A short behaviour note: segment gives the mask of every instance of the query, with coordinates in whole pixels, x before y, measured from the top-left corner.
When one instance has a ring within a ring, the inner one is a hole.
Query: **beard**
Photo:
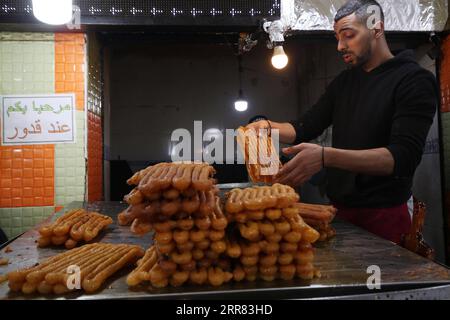
[[[354,68],[362,66],[366,64],[369,60],[372,54],[372,49],[370,45],[369,41],[367,41],[366,44],[362,50],[361,53],[357,54],[351,51],[347,51],[342,53],[343,57],[347,54],[351,54],[353,57],[352,61],[351,61],[347,63],[350,67],[350,68]]]
[[[365,65],[369,60],[372,54],[372,51],[369,45],[366,50],[360,54],[359,55],[355,55],[356,57],[354,62],[352,65],[352,67],[359,67]]]

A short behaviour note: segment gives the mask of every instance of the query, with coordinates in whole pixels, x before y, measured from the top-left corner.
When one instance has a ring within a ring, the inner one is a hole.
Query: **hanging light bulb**
[[[71,21],[73,12],[72,5],[72,0],[32,0],[33,9],[33,13],[36,18],[40,21],[47,24],[56,25],[60,25],[68,23]]]
[[[237,100],[235,101],[234,105],[236,110],[240,112],[243,112],[247,110],[248,108],[248,103],[244,98],[242,92],[242,90],[239,90],[239,95]]]
[[[277,45],[279,46],[275,46],[273,55],[271,61],[273,66],[277,69],[281,69],[285,68],[288,63],[288,57],[285,53],[282,45]]]

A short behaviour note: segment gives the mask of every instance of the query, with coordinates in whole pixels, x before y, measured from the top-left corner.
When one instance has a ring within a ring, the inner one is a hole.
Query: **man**
[[[411,221],[406,204],[411,195],[412,181],[416,167],[420,163],[426,138],[436,112],[438,92],[436,81],[433,74],[421,68],[413,59],[412,51],[405,51],[395,56],[390,51],[384,33],[384,15],[381,7],[375,0],[350,0],[337,11],[334,28],[338,44],[337,48],[349,68],[333,80],[317,103],[299,121],[290,123],[278,123],[270,121],[261,121],[248,126],[257,129],[266,128],[279,129],[281,142],[296,145],[282,150],[286,154],[295,155],[280,171],[276,178],[277,182],[297,186],[302,185],[323,168],[327,169],[327,195],[338,210],[339,217],[393,242],[400,243],[402,234],[409,232]],[[329,125],[333,126],[332,148],[304,143],[318,137]]]

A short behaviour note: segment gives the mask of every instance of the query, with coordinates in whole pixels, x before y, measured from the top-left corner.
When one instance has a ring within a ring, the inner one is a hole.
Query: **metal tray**
[[[337,231],[337,236],[329,241],[316,244],[315,265],[320,269],[322,276],[311,281],[300,280],[267,282],[259,281],[228,284],[218,288],[210,287],[186,286],[179,288],[154,289],[147,285],[129,289],[125,280],[132,268],[123,269],[108,280],[98,293],[88,295],[78,292],[59,297],[54,296],[26,295],[9,292],[7,282],[0,284],[0,299],[176,299],[197,298],[220,299],[230,298],[234,299],[243,298],[262,299],[287,298],[292,299],[353,297],[391,292],[420,292],[440,287],[439,293],[442,297],[442,287],[450,298],[450,269],[426,259],[356,227],[340,221],[335,221],[333,225]],[[53,220],[64,212],[74,208],[84,208],[97,211],[112,217],[115,222],[94,241],[137,244],[145,248],[149,247],[152,242],[151,234],[139,238],[130,232],[129,228],[117,225],[117,214],[127,206],[119,202],[97,202],[91,203],[73,202],[61,212],[54,215],[46,221]],[[0,252],[0,256],[10,259],[10,265],[0,267],[0,275],[16,269],[31,266],[43,259],[63,251],[63,248],[37,248],[36,241],[38,237],[37,226],[6,245],[13,251],[5,254],[5,247]],[[366,268],[373,265],[379,266],[381,271],[381,290],[369,290],[366,285],[369,275]]]

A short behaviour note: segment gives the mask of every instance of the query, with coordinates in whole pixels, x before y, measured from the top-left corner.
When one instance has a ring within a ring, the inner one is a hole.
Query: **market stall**
[[[0,79],[1,111],[0,182],[0,229],[10,240],[0,244],[0,299],[75,299],[79,300],[110,299],[418,299],[425,298],[450,299],[449,239],[448,214],[445,205],[448,180],[446,130],[450,130],[448,77],[450,49],[448,30],[448,1],[380,1],[386,8],[386,34],[393,51],[410,49],[419,66],[438,78],[442,100],[441,111],[434,116],[424,147],[422,160],[411,183],[412,195],[427,204],[408,239],[412,244],[424,244],[430,259],[334,217],[336,211],[325,194],[324,170],[296,189],[275,182],[274,174],[261,174],[261,163],[249,165],[249,158],[262,146],[248,142],[243,127],[257,120],[266,121],[271,133],[271,120],[295,120],[319,99],[331,82],[346,68],[336,50],[333,28],[335,13],[344,1],[212,1],[194,7],[183,1],[108,1],[74,1],[72,21],[56,27],[38,22],[52,18],[33,11],[31,1],[0,1]],[[329,126],[311,142],[321,147],[321,169],[325,169],[324,150],[332,145],[333,128]],[[277,156],[271,135],[264,145],[275,156],[274,166],[278,171],[290,158]],[[187,132],[190,159],[176,159],[181,137]],[[229,155],[210,166],[205,162],[228,150],[228,142],[237,140]],[[80,271],[82,287],[70,287],[65,281]],[[224,142],[212,152],[211,146],[218,141]],[[242,163],[234,163],[239,154],[245,158]],[[228,131],[239,128],[229,140]]]

